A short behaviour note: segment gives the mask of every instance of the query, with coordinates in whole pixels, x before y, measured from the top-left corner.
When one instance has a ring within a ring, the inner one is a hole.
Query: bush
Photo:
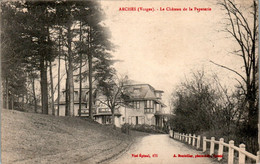
[[[165,134],[165,131],[163,131],[163,128],[152,125],[143,124],[139,124],[137,125],[130,125],[130,129],[133,130],[144,132],[149,133],[155,134],[159,133],[161,134]]]
[[[121,132],[129,135],[130,127],[130,125],[125,123],[126,124],[123,124],[121,128]]]

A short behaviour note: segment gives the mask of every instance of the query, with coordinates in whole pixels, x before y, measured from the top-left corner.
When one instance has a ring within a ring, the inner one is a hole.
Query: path
[[[159,134],[161,135],[152,135],[146,136],[142,138],[136,143],[131,146],[129,150],[120,156],[116,159],[112,161],[110,161],[110,163],[115,164],[123,164],[121,163],[128,164],[164,164],[172,164],[170,163],[177,164],[212,164],[216,163],[211,159],[207,157],[203,157],[195,158],[196,155],[203,155],[201,151],[198,151],[194,149],[190,149],[188,146],[183,143],[176,141],[172,139],[167,135],[163,134],[163,135]],[[178,157],[179,154],[182,155],[193,155],[193,157]],[[139,155],[143,155],[143,158]],[[177,157],[173,157],[175,154]],[[150,155],[150,157],[146,156]]]

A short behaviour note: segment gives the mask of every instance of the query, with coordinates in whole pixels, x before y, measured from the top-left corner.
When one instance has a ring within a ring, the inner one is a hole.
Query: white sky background
[[[168,104],[170,95],[178,83],[184,80],[185,76],[189,77],[190,71],[204,68],[204,72],[216,72],[224,84],[235,84],[234,76],[238,78],[235,74],[216,66],[209,62],[209,60],[234,68],[241,73],[242,59],[229,53],[235,49],[236,44],[227,33],[222,32],[225,15],[224,11],[217,6],[215,1],[210,2],[202,0],[173,0],[171,1],[102,1],[101,3],[107,17],[105,23],[110,28],[112,35],[112,42],[118,46],[115,53],[113,53],[114,59],[119,59],[123,61],[114,65],[119,74],[128,74],[129,78],[140,82],[150,84],[156,88],[165,91],[163,99],[167,106]],[[153,12],[119,11],[119,7],[146,7],[158,9],[161,7],[172,7],[179,8],[190,7],[205,8],[210,7],[213,11],[203,11],[199,12],[193,11],[166,11],[162,12],[158,11]]]

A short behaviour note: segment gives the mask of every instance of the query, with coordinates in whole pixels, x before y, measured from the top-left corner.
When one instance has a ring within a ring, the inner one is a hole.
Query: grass
[[[130,136],[122,133],[120,129],[114,129],[108,126],[103,126],[93,121],[86,119],[82,119],[74,117],[59,117],[55,116],[31,113],[27,113],[18,111],[14,111],[3,109],[1,119],[2,160],[2,163],[15,163],[13,162],[22,163],[96,163],[111,158],[124,150],[136,137],[147,135],[146,133],[132,132]]]

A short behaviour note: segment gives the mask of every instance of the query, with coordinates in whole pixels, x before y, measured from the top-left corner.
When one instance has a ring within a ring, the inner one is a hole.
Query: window
[[[74,91],[74,96],[77,97],[78,97],[78,91]]]
[[[154,105],[155,105],[153,100],[146,100],[145,103],[145,113],[154,113]]]
[[[134,110],[135,109],[140,109],[140,102],[138,101],[134,101],[135,102],[132,102]]]
[[[136,103],[136,108],[139,109],[140,109],[140,102],[138,100]]]
[[[133,107],[134,109],[134,102],[130,102],[130,107]]]
[[[131,108],[138,109],[140,109],[140,101],[133,101],[129,103]]]
[[[122,121],[125,122],[125,117],[122,117]]]
[[[102,124],[106,124],[106,120],[105,116],[102,116]]]
[[[153,100],[146,100],[145,103],[145,108],[154,108],[154,104]]]

